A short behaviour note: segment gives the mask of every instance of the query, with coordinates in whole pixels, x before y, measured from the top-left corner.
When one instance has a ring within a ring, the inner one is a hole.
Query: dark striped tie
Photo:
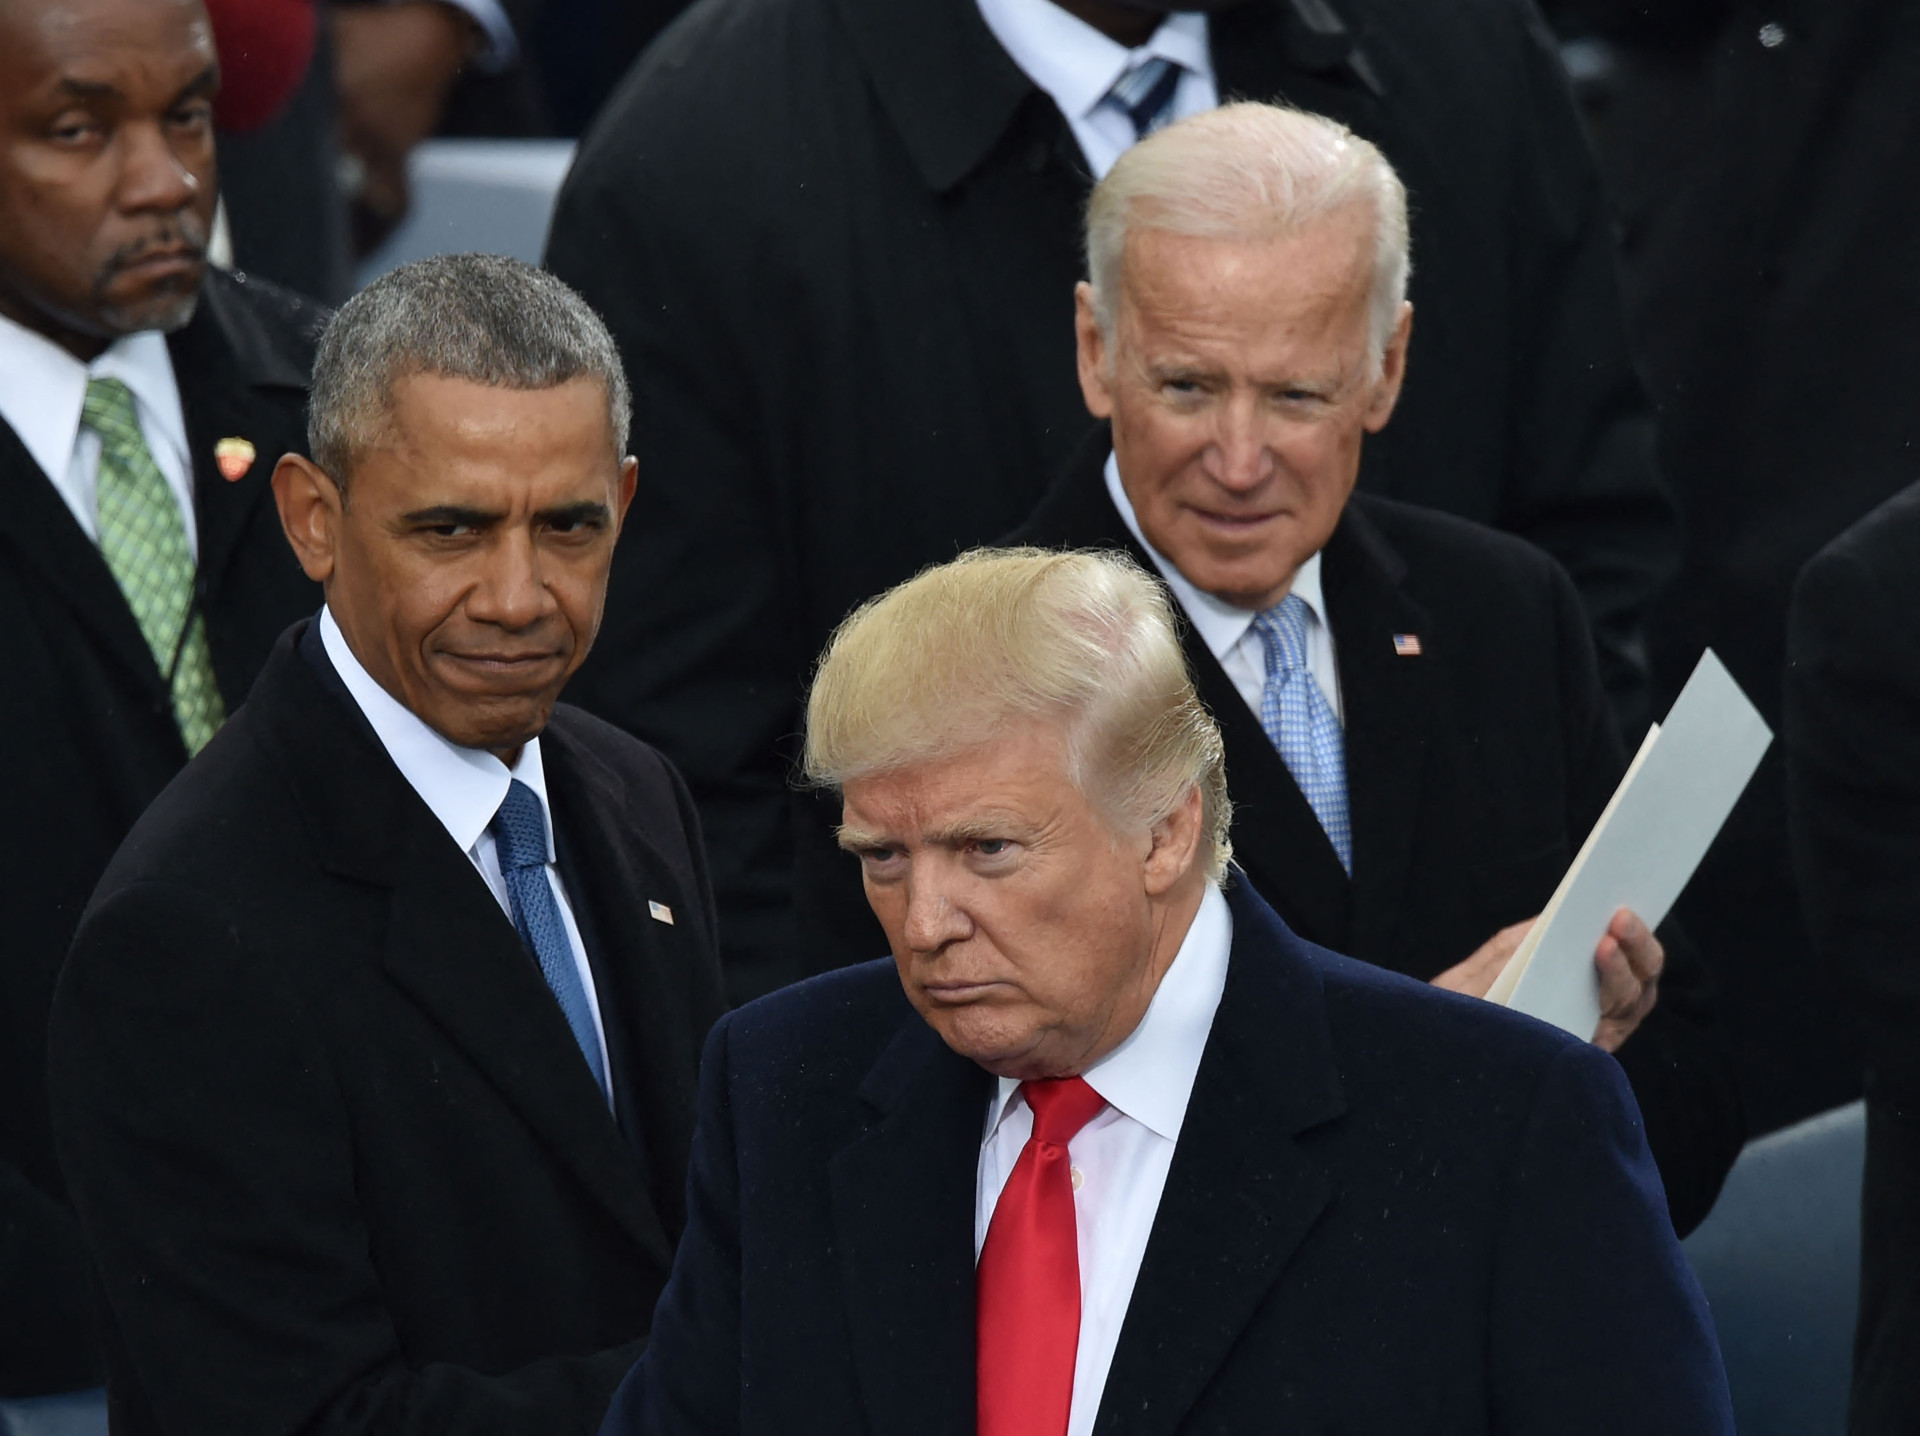
[[[1162,57],[1150,57],[1127,71],[1108,92],[1106,99],[1128,117],[1134,128],[1137,140],[1143,138],[1165,124],[1171,118],[1172,102],[1184,69],[1178,63]]]

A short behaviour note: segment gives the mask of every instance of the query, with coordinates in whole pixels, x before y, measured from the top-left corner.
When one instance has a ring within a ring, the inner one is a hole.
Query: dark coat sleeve
[[[1660,1185],[1634,1117],[1634,1103],[1614,1064],[1592,1047],[1575,1043],[1549,1065],[1532,1098],[1520,1159],[1504,1209],[1493,1279],[1488,1351],[1497,1406],[1489,1426],[1507,1433],[1633,1433],[1703,1436],[1734,1431],[1731,1405],[1706,1303],[1671,1230],[1661,1219]]]
[[[50,1069],[60,1160],[94,1247],[108,1302],[146,1390],[152,1430],[449,1433],[528,1436],[590,1431],[639,1344],[584,1357],[552,1358],[499,1374],[408,1360],[390,1320],[354,1189],[354,1143],[326,1050],[303,1015],[297,995],[260,954],[249,952],[213,903],[191,890],[151,883],[126,888],[90,914],[80,930],[55,1001]]]
[[[1745,1121],[1732,1048],[1718,1016],[1713,977],[1706,961],[1678,922],[1670,918],[1657,931],[1667,955],[1655,1009],[1617,1054],[1643,1114],[1648,1142],[1662,1177],[1675,1230],[1684,1236],[1705,1220],[1745,1139]],[[1593,658],[1575,601],[1563,584],[1558,604],[1570,782],[1567,832],[1575,849],[1584,841],[1626,769],[1620,741],[1600,692]]]
[[[734,1146],[728,1055],[728,1019],[722,1019],[709,1034],[703,1056],[695,1138],[688,1180],[689,1211],[673,1274],[655,1312],[653,1342],[616,1392],[601,1430],[602,1436],[720,1436],[740,1430],[741,1369],[740,1178]]]
[[[794,570],[791,514],[772,480],[766,446],[777,441],[750,398],[783,388],[775,373],[752,376],[760,346],[735,333],[738,305],[712,304],[689,313],[701,297],[735,292],[738,280],[708,272],[714,247],[659,210],[655,180],[671,161],[610,142],[590,143],[562,190],[546,263],[605,316],[622,353],[634,392],[633,452],[642,456],[639,487],[616,554],[604,623],[591,658],[569,687],[569,700],[608,718],[673,757],[699,806],[720,913],[723,967],[735,1000],[793,981],[792,839],[789,780],[805,664],[799,633],[802,579]],[[693,193],[682,175],[665,192]]]
[[[1551,38],[1535,14],[1519,78],[1525,101],[1514,160],[1511,227],[1511,462],[1498,524],[1552,553],[1570,573],[1592,625],[1602,682],[1623,729],[1638,734],[1650,716],[1650,669],[1643,628],[1649,603],[1679,561],[1678,509],[1656,469],[1654,413],[1629,349],[1615,246],[1600,179]]]
[[[1785,735],[1790,823],[1796,870],[1818,959],[1838,970],[1851,996],[1865,1042],[1869,1105],[1862,1234],[1861,1289],[1851,1416],[1855,1433],[1906,1433],[1920,1418],[1920,1221],[1920,955],[1920,637],[1914,621],[1920,614],[1920,522],[1906,528],[1908,541],[1865,554],[1845,539],[1810,562],[1798,581],[1791,610],[1785,692]]]

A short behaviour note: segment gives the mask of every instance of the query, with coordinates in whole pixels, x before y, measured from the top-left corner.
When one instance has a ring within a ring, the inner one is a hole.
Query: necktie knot
[[[509,790],[490,826],[494,834],[498,858],[504,872],[545,866],[549,857],[544,812],[540,799],[528,785],[516,779],[510,782]]]
[[[1079,1076],[1065,1078],[1035,1080],[1022,1083],[1021,1091],[1033,1114],[1032,1140],[1062,1147],[1067,1146],[1075,1135],[1106,1107],[1106,1101]]]
[[[118,379],[101,377],[90,379],[83,403],[81,424],[101,437],[102,442],[109,445],[123,445],[133,442],[141,442],[133,396],[127,385]]]
[[[1163,57],[1155,56],[1143,60],[1125,72],[1108,92],[1106,99],[1128,117],[1138,138],[1143,138],[1163,125],[1170,116],[1173,98],[1183,71],[1178,63]]]
[[[1289,593],[1281,603],[1255,616],[1253,626],[1262,638],[1269,674],[1302,670],[1308,667],[1306,637],[1308,606],[1298,593]]]

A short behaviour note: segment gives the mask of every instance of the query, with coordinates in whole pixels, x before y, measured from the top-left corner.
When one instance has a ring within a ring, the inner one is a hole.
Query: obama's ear
[[[307,578],[325,585],[334,571],[340,525],[344,514],[344,498],[340,488],[329,475],[310,460],[296,453],[288,453],[278,461],[272,475],[272,487],[284,532]]]

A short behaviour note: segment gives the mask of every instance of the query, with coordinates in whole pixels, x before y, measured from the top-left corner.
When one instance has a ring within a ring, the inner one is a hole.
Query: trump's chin
[[[919,1004],[924,1017],[951,1049],[998,1076],[1024,1080],[1061,1075],[1049,1039],[1051,1028],[1024,1000],[1008,992],[1009,1001],[983,995],[971,1001],[933,1000],[930,993]]]

